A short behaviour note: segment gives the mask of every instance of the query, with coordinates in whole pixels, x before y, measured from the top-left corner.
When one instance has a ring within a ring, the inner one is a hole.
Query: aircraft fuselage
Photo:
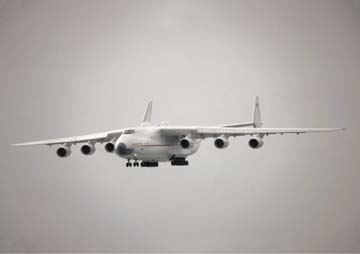
[[[183,148],[179,143],[179,138],[174,136],[167,136],[162,134],[158,127],[154,126],[149,127],[138,127],[125,130],[123,134],[118,139],[115,144],[115,150],[116,154],[123,158],[132,160],[153,161],[157,161],[161,162],[168,161],[175,157],[180,158],[184,158],[197,152],[200,146],[201,140],[197,140],[187,148]]]

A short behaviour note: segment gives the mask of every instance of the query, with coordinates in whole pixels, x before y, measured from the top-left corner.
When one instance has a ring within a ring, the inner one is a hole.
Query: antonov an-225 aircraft
[[[152,102],[150,101],[145,112],[143,121],[138,127],[128,128],[104,132],[81,136],[45,140],[25,143],[13,144],[17,146],[40,145],[60,145],[56,152],[59,157],[68,157],[71,153],[71,146],[79,143],[83,144],[80,150],[85,155],[90,155],[95,153],[95,143],[105,143],[104,147],[107,152],[115,154],[127,160],[126,166],[143,167],[157,167],[159,162],[171,162],[171,165],[178,166],[188,165],[187,157],[197,152],[200,146],[201,141],[206,138],[214,138],[214,146],[220,149],[228,147],[230,137],[244,136],[249,134],[250,138],[248,143],[251,148],[256,149],[262,147],[264,142],[262,137],[272,134],[298,134],[312,132],[329,132],[343,130],[343,128],[262,128],[262,124],[260,115],[259,100],[256,96],[254,106],[252,122],[239,123],[217,126],[169,126],[165,121],[159,126],[155,126],[151,124]]]

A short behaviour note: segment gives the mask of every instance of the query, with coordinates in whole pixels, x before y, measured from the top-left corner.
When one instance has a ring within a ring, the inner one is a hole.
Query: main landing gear
[[[138,166],[145,167],[158,167],[159,165],[160,164],[156,161],[143,161],[140,163],[136,160],[132,163],[129,158],[127,164],[126,162],[126,167],[140,167]],[[170,158],[172,167],[173,166],[187,166],[189,165],[189,161],[186,160],[186,158],[178,157],[173,157],[175,158]]]
[[[141,167],[158,167],[158,162],[147,161],[143,161],[142,163],[141,161]]]
[[[141,166],[142,167],[158,167],[158,162],[146,161],[144,161],[140,163],[136,160],[134,161],[136,162],[131,163],[129,159],[127,163],[126,162],[126,167],[133,167],[131,166],[137,167]]]
[[[176,158],[176,157],[171,160],[171,165],[174,166],[187,166],[189,165],[189,161],[185,160],[185,158]]]

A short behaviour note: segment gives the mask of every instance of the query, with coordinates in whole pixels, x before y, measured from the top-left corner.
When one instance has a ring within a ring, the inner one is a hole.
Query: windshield
[[[134,134],[135,132],[135,130],[131,129],[126,129],[128,130],[124,130],[124,134]]]

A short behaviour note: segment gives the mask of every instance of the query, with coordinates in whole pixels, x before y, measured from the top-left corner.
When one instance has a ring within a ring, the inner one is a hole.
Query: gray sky
[[[360,252],[360,161],[359,157],[360,59],[360,1],[189,1],[5,1],[0,2],[0,117],[1,121],[0,170],[0,251],[41,252],[91,251],[106,252],[218,251],[227,252]],[[84,157],[76,146],[70,158],[60,159],[56,157],[54,148],[42,147],[13,148],[8,143],[78,135],[140,124],[148,99],[154,99],[153,121],[167,120],[175,124],[209,125],[250,120],[254,95],[260,95],[264,127],[348,127],[345,133],[272,136],[266,138],[262,149],[252,150],[247,146],[248,138],[237,138],[224,150],[215,149],[212,140],[205,141],[197,154],[189,158],[191,166],[183,168],[163,164],[158,168],[126,168],[124,160],[105,152],[100,144],[94,156]]]

